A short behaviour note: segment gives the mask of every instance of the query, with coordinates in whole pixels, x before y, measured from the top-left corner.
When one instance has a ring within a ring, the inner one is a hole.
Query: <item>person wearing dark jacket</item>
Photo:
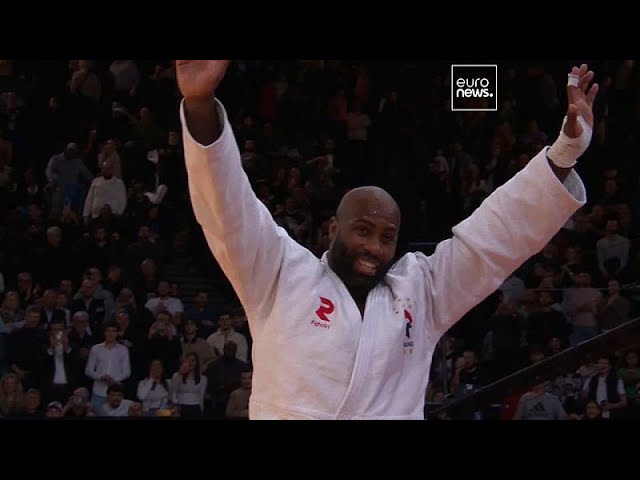
[[[64,310],[56,308],[57,295],[55,290],[51,289],[47,289],[44,293],[42,299],[42,310],[41,314],[40,325],[43,330],[49,329],[52,324],[58,322],[66,323],[66,314]]]
[[[24,326],[14,331],[8,336],[6,341],[7,361],[11,371],[17,374],[21,381],[25,389],[38,387],[40,382],[42,372],[46,357],[45,344],[45,333],[39,328],[41,315],[41,309],[36,306],[29,306],[25,314]]]
[[[91,388],[92,383],[90,379],[84,375],[84,372],[91,348],[95,344],[94,337],[88,331],[89,317],[87,312],[83,311],[78,311],[73,315],[72,322],[72,327],[68,334],[69,343],[72,357],[71,364],[74,371],[72,377],[76,379],[79,385],[87,388]]]
[[[89,317],[89,326],[92,335],[96,340],[100,340],[102,335],[102,326],[104,322],[108,320],[105,316],[105,305],[104,300],[95,297],[96,285],[92,280],[85,279],[80,289],[81,298],[73,300],[71,307],[71,311],[74,316],[77,311],[84,311],[88,313]]]
[[[166,376],[170,377],[179,369],[182,352],[182,347],[179,337],[173,332],[171,323],[167,314],[162,313],[157,316],[157,320],[152,324],[149,330],[148,337],[144,350],[146,354],[145,364],[149,365],[152,359],[160,359],[164,366]]]
[[[62,403],[66,403],[68,397],[76,386],[76,382],[77,368],[74,367],[74,360],[69,339],[64,329],[64,322],[57,321],[50,326],[47,348],[47,357],[43,368],[42,381],[42,386],[47,403],[58,401]]]
[[[605,355],[598,360],[598,373],[589,378],[584,384],[582,394],[584,400],[593,401],[600,406],[603,419],[618,419],[622,418],[627,402],[624,386],[622,381],[611,368],[612,363],[610,358]]]

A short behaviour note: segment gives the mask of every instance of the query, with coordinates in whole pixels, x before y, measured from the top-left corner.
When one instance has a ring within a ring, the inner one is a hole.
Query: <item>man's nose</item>
[[[383,251],[381,242],[377,238],[373,237],[369,238],[365,245],[365,251],[371,256],[377,259],[380,259],[382,255],[382,251]]]

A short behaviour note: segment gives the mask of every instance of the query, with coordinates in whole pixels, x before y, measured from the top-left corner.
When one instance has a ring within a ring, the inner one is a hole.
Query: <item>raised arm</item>
[[[151,391],[151,389],[154,383],[152,378],[146,378],[138,382],[137,392],[137,396],[139,400],[144,402],[148,397]]]
[[[56,182],[58,177],[58,164],[56,156],[52,156],[49,161],[46,168],[45,173],[47,180],[51,183]]]
[[[294,249],[303,249],[283,229],[277,226],[267,208],[257,198],[242,167],[240,154],[223,106],[214,99],[217,86],[221,80],[228,65],[228,61],[194,61],[178,60],[176,64],[178,81],[184,98],[181,108],[181,116],[190,195],[195,215],[204,232],[210,249],[231,283],[251,320],[260,318],[270,311],[273,301],[275,286],[282,268],[283,259]]]
[[[593,75],[584,64],[579,70],[575,66],[569,78],[568,90],[570,103],[562,132],[553,146],[543,148],[522,171],[488,197],[472,215],[453,228],[453,237],[439,244],[434,254],[423,262],[427,279],[427,292],[432,310],[434,334],[441,335],[471,309],[499,287],[506,278],[529,258],[540,251],[586,201],[586,192],[581,180],[572,168],[589,145],[593,123],[592,106],[597,90],[597,84],[587,90]]]
[[[88,360],[85,369],[85,375],[93,380],[98,380],[99,376],[96,371],[97,361],[97,352],[95,346],[90,349]]]

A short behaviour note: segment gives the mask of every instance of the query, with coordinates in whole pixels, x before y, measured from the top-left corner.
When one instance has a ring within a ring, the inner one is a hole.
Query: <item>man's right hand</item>
[[[229,64],[229,60],[177,60],[176,64],[178,85],[184,98],[184,109],[189,131],[194,139],[202,145],[209,145],[218,139],[222,130],[217,114],[214,99],[216,90],[223,78]]]
[[[187,102],[202,102],[211,101],[219,84],[223,78],[230,61],[228,60],[176,60],[176,70],[178,85],[183,96]]]

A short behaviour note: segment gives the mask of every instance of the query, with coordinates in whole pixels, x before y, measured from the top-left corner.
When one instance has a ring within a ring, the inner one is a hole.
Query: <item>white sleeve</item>
[[[56,162],[54,159],[57,157],[53,156],[49,159],[49,161],[45,170],[45,174],[47,178],[48,181],[52,183],[57,180],[58,175]]]
[[[184,306],[182,302],[179,298],[176,298],[175,307],[176,312],[179,313],[184,313]]]
[[[618,395],[622,396],[626,396],[626,393],[622,379],[618,379],[617,386],[617,391]]]
[[[150,393],[153,382],[150,378],[146,378],[140,381],[139,380],[137,391],[137,396],[139,400],[144,402],[146,400]]]
[[[258,200],[242,167],[240,155],[232,129],[222,104],[217,101],[219,119],[223,129],[220,138],[210,145],[204,146],[194,140],[188,130],[184,112],[184,103],[179,107],[183,130],[184,153],[188,177],[189,191],[195,216],[202,228],[211,251],[235,290],[251,322],[267,318],[273,306],[277,281],[281,273],[283,261],[293,250],[303,248],[275,223],[271,214],[262,202]]]
[[[99,377],[96,372],[97,358],[97,353],[96,346],[91,346],[88,359],[85,369],[85,375],[93,380],[97,380]]]
[[[519,267],[529,258],[540,251],[586,201],[585,187],[575,171],[571,171],[563,185],[552,170],[547,160],[545,147],[526,167],[505,184],[493,192],[472,215],[453,228],[453,237],[440,243],[431,257],[421,256],[427,279],[427,290],[428,302],[432,307],[434,333],[439,337],[466,313],[493,292]]]
[[[95,186],[97,182],[93,181],[90,186],[87,196],[85,200],[83,212],[83,217],[88,217],[93,218],[92,212],[95,193]]]

